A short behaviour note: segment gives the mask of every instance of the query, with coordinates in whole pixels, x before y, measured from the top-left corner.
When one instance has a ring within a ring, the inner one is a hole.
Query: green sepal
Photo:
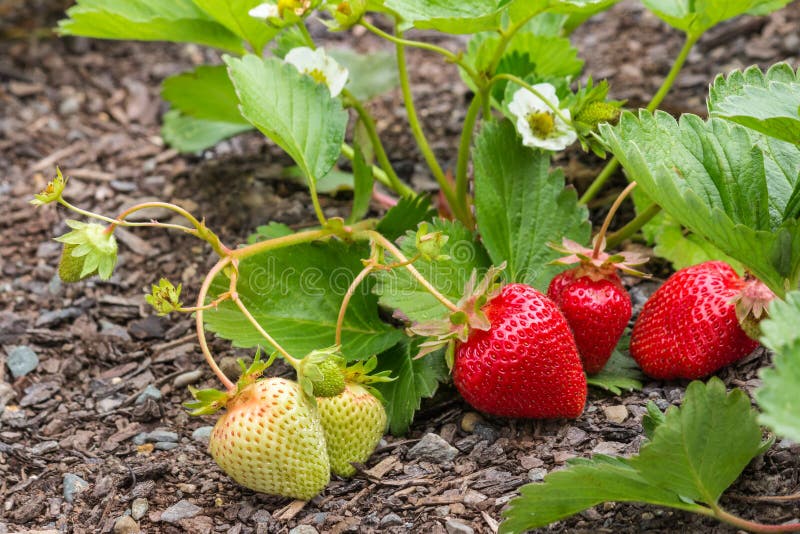
[[[85,223],[73,220],[67,220],[66,224],[73,230],[54,239],[64,244],[59,272],[64,282],[75,282],[96,274],[103,280],[110,278],[117,260],[117,243],[112,233],[108,233],[105,226],[95,223]]]
[[[152,285],[150,294],[145,295],[146,302],[152,306],[160,317],[175,311],[179,311],[182,306],[180,299],[182,284],[180,284],[176,287],[170,281],[165,278],[160,278],[158,285]]]
[[[39,193],[34,195],[34,199],[29,202],[36,207],[46,204],[58,201],[62,198],[62,194],[65,188],[68,178],[63,177],[61,170],[57,166],[57,176],[47,184],[47,186]]]
[[[207,389],[199,390],[191,386],[187,387],[195,400],[184,402],[183,405],[188,411],[190,415],[194,416],[205,415],[210,415],[215,413],[226,405],[230,397],[228,393],[214,389]]]
[[[272,365],[278,355],[276,351],[270,355],[269,359],[265,361],[261,360],[261,347],[258,347],[255,355],[252,361],[248,366],[243,359],[239,358],[237,362],[242,372],[236,384],[237,388],[237,393],[242,391],[243,389],[252,384],[259,379],[265,370]]]

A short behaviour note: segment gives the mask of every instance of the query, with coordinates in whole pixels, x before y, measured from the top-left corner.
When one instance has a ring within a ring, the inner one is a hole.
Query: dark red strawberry
[[[731,266],[721,261],[710,261],[677,271],[648,300],[634,326],[630,346],[631,355],[647,375],[660,379],[696,379],[705,377],[747,355],[757,347],[758,343],[747,336],[738,321],[735,302],[747,285]]]
[[[586,373],[595,374],[602,370],[620,339],[631,317],[632,311],[631,301],[618,276],[612,273],[595,279],[590,275],[581,275],[580,270],[572,269],[559,274],[551,283],[547,294],[559,307],[572,330]]]
[[[453,368],[454,383],[466,401],[480,411],[499,416],[534,418],[576,418],[582,413],[587,395],[587,385],[573,336],[565,319],[553,302],[532,287],[521,284],[510,284],[505,286],[481,308],[488,322],[488,329],[472,328],[465,342],[457,342]]]
[[[612,354],[631,317],[632,311],[630,297],[624,288],[617,273],[618,270],[639,275],[631,266],[644,263],[646,258],[628,252],[611,255],[604,252],[605,235],[611,220],[622,201],[635,185],[634,181],[619,196],[610,210],[600,231],[594,240],[593,249],[586,248],[573,241],[565,239],[561,247],[551,246],[569,255],[554,263],[579,265],[556,276],[549,286],[548,295],[560,308],[573,332],[585,371],[589,374],[595,374],[602,370]]]

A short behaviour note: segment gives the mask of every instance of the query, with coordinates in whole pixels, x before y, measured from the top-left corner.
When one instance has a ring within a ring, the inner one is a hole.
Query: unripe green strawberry
[[[209,451],[219,466],[239,484],[259,492],[305,500],[311,499],[324,489],[330,479],[330,468],[322,426],[316,410],[306,399],[296,382],[279,378],[267,378],[247,386],[226,404],[227,411],[217,422],[210,436]]]
[[[621,113],[619,107],[606,102],[592,102],[576,115],[575,120],[586,124],[593,128],[601,123],[608,122],[612,124],[616,123]]]
[[[331,469],[335,474],[345,477],[352,476],[356,471],[351,462],[363,463],[368,460],[384,433],[387,422],[387,414],[380,400],[373,395],[363,386],[355,383],[348,383],[342,393],[334,397],[321,397],[317,399],[319,413],[326,440]]]
[[[85,256],[78,257],[72,256],[72,251],[79,245],[71,244],[64,244],[62,248],[62,252],[58,268],[58,273],[61,280],[67,283],[76,283],[92,275],[93,273],[81,276],[84,265]]]

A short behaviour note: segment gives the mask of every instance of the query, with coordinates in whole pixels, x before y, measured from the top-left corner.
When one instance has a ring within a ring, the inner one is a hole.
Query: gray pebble
[[[37,456],[59,449],[58,441],[44,441],[30,448],[30,454]]]
[[[491,444],[492,444],[498,439],[499,435],[498,431],[492,426],[487,423],[483,422],[478,422],[473,425],[473,431],[475,435]]]
[[[133,519],[138,520],[145,516],[149,509],[149,501],[145,498],[137,498],[132,501],[131,507],[131,515]]]
[[[137,398],[135,402],[136,405],[140,405],[144,403],[149,399],[152,399],[156,401],[160,400],[162,398],[162,394],[159,389],[152,385],[148,385]]]
[[[88,489],[89,483],[77,475],[70,473],[66,473],[63,477],[63,498],[69,503],[73,503],[76,495]]]
[[[310,525],[303,524],[293,528],[289,532],[289,534],[319,534],[317,529]]]
[[[185,387],[192,384],[198,381],[203,377],[204,371],[203,369],[199,369],[187,372],[179,375],[174,378],[173,385],[177,388]]]
[[[533,468],[528,471],[528,479],[533,482],[540,482],[544,479],[548,472],[546,468]]]
[[[404,522],[402,518],[398,515],[394,513],[390,513],[383,517],[380,521],[380,526],[385,527],[402,525]]]
[[[130,515],[124,515],[117,518],[114,523],[113,530],[114,534],[135,534],[141,532],[138,523]]]
[[[213,429],[213,426],[204,426],[198,428],[193,431],[192,435],[192,439],[198,442],[203,443],[208,443],[210,438],[211,433]]]
[[[28,346],[23,345],[11,348],[8,352],[6,364],[14,378],[18,378],[27,374],[36,369],[39,363],[38,355]]]
[[[133,439],[133,443],[136,445],[141,445],[148,442],[177,442],[179,438],[178,434],[172,431],[165,429],[157,429],[150,432],[143,432],[136,435]]]
[[[105,398],[97,402],[97,407],[99,412],[104,413],[110,412],[121,405],[124,400],[112,397],[111,397],[109,398]]]
[[[474,534],[474,529],[466,524],[462,522],[455,519],[449,518],[445,523],[445,527],[448,534]]]
[[[137,189],[137,185],[134,182],[117,180],[111,180],[108,185],[117,192],[128,193],[135,191]]]
[[[176,524],[182,520],[197,516],[203,509],[192,503],[187,500],[183,499],[162,512],[160,519],[161,521]]]
[[[155,450],[159,450],[166,451],[174,449],[178,447],[178,444],[174,442],[156,442],[154,445]]]
[[[458,450],[438,435],[433,433],[428,433],[416,444],[408,451],[407,455],[409,459],[424,459],[439,463],[451,461],[457,456]]]

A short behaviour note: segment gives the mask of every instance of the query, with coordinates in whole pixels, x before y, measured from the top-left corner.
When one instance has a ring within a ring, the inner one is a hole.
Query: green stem
[[[297,26],[300,31],[302,36],[308,47],[314,50],[317,48],[309,32],[305,23],[305,20],[302,20],[297,23]]]
[[[535,95],[543,102],[566,124],[572,126],[572,121],[563,114],[562,110],[547,99],[537,90],[530,84],[518,77],[510,74],[503,73],[495,76],[490,80],[490,87],[496,80],[506,80],[519,85]]]
[[[401,181],[395,172],[388,157],[384,147],[378,135],[374,119],[358,99],[353,96],[346,88],[343,93],[349,104],[357,113],[364,126],[371,143],[375,152],[375,156],[385,174],[388,179],[388,186],[397,193],[403,196],[414,196],[414,192]]]
[[[335,345],[341,346],[342,342],[342,333],[344,321],[349,303],[356,290],[361,283],[375,268],[375,264],[370,262],[362,270],[354,279],[348,288],[343,298],[338,315],[335,334]]]
[[[544,11],[544,9],[541,9],[533,12],[523,19],[514,24],[506,30],[501,32],[501,39],[489,64],[486,72],[490,73],[494,73],[507,47],[511,40],[518,31],[527,24],[530,20]]]
[[[452,187],[439,164],[425,136],[418,118],[411,90],[405,55],[405,45],[399,42],[396,45],[396,53],[401,89],[410,127],[418,146],[432,173],[452,210],[454,215],[466,225],[471,226],[467,208],[459,203]],[[397,34],[402,35],[401,31],[397,29]]]
[[[385,172],[380,168],[374,165],[371,166],[373,176],[376,180],[388,188],[394,189],[393,182]],[[354,161],[355,157],[355,150],[349,145],[343,142],[342,149],[342,155],[346,157],[349,161]],[[395,191],[403,196],[414,196],[417,194],[412,189],[402,182],[399,182],[399,190],[395,189]]]
[[[700,36],[687,35],[685,42],[680,52],[658,91],[652,98],[646,107],[647,111],[652,112],[659,106],[672,87],[678,75],[686,61],[692,48]],[[619,162],[616,157],[612,157],[608,162],[601,172],[580,199],[579,203],[585,205],[594,198],[611,176],[612,176],[619,166]]]
[[[608,235],[607,242],[607,248],[612,249],[617,247],[625,240],[631,237],[661,211],[661,207],[657,204],[653,203],[640,213],[632,220],[614,233]]]
[[[455,193],[459,202],[468,207],[468,181],[467,170],[475,125],[480,113],[483,99],[483,93],[477,93],[473,98],[467,111],[462,128],[462,132],[458,152],[458,158],[456,170],[456,189]]]
[[[468,64],[463,61],[460,54],[456,54],[444,48],[432,44],[419,41],[410,40],[402,38],[402,36],[398,31],[398,35],[392,35],[378,28],[366,20],[362,18],[360,24],[373,33],[399,46],[410,46],[435,52],[443,56],[449,61],[458,65],[478,84],[479,78],[477,72]]]

